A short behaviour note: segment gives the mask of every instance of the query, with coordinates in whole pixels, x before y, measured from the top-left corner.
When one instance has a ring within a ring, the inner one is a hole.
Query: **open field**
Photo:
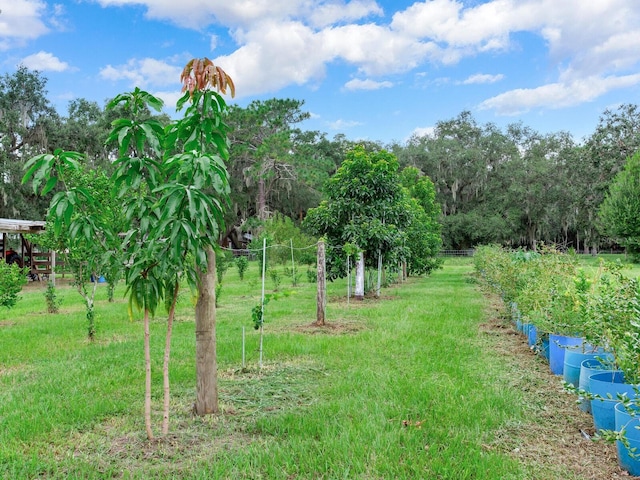
[[[345,282],[329,283],[326,328],[311,327],[315,314],[315,286],[305,282],[294,288],[284,276],[280,288],[293,294],[270,302],[265,309],[264,367],[258,368],[258,334],[251,326],[251,309],[261,299],[257,264],[253,262],[243,282],[233,267],[225,273],[218,312],[218,345],[221,415],[201,418],[191,414],[195,389],[193,301],[188,291],[183,291],[174,332],[171,370],[172,392],[172,421],[169,436],[149,443],[144,435],[143,412],[144,377],[141,316],[129,319],[121,288],[114,304],[106,302],[106,286],[99,286],[97,307],[97,341],[88,343],[81,297],[69,286],[59,286],[60,314],[45,314],[44,285],[28,285],[15,309],[0,312],[0,478],[351,479],[567,479],[628,478],[617,466],[613,447],[586,439],[592,431],[591,419],[574,405],[574,398],[563,392],[561,382],[499,315],[499,303],[482,297],[473,280],[470,259],[451,259],[429,278],[417,278],[383,289],[382,298],[347,302]],[[160,311],[152,323],[155,424],[159,427],[162,396],[161,366],[166,318]],[[246,367],[242,368],[242,327],[246,327]]]

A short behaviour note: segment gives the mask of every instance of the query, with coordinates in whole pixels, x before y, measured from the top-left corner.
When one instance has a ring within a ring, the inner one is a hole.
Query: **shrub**
[[[51,280],[47,284],[47,288],[45,292],[45,297],[47,305],[47,309],[48,313],[54,314],[59,312],[59,307],[61,300],[57,297],[56,290],[55,286]]]
[[[273,289],[274,291],[278,291],[281,281],[281,276],[279,272],[275,268],[269,270],[269,275],[273,283],[274,288]]]
[[[229,267],[230,263],[224,253],[217,251],[216,254],[216,267],[217,281],[222,284],[223,277],[226,271]]]
[[[248,267],[249,261],[247,257],[245,256],[239,256],[235,258],[235,264],[238,271],[239,276],[240,280],[244,280],[244,275]]]
[[[14,306],[19,299],[18,295],[21,291],[23,286],[27,283],[26,271],[14,263],[9,265],[3,261],[0,261],[0,306],[10,308]]]

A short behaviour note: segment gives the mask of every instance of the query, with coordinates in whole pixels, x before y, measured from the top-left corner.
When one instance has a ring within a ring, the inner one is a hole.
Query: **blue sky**
[[[326,132],[330,138],[341,132],[352,140],[405,141],[413,134],[428,134],[437,121],[453,118],[466,109],[481,123],[493,122],[500,127],[519,121],[543,133],[567,130],[579,141],[594,131],[602,111],[626,103],[640,103],[640,2],[636,0],[377,0],[70,0],[57,2],[42,0],[0,0],[0,74],[13,73],[19,64],[41,71],[48,79],[49,97],[63,116],[70,100],[82,97],[103,104],[105,99],[138,86],[163,98],[172,107],[179,96],[179,73],[188,59],[207,56],[233,76],[238,92],[234,101],[243,106],[254,99],[293,98],[306,101],[304,107],[313,117],[301,127]]]

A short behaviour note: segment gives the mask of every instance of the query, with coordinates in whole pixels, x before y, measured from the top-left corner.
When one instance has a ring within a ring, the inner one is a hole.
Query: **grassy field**
[[[59,314],[46,314],[43,285],[28,285],[15,309],[0,311],[0,478],[21,478],[350,479],[482,479],[581,478],[562,468],[563,458],[553,465],[519,459],[503,436],[517,425],[527,425],[534,411],[545,406],[515,385],[523,375],[508,354],[496,355],[493,336],[483,334],[480,326],[486,321],[488,305],[472,280],[470,260],[451,259],[429,278],[417,278],[383,289],[382,298],[347,302],[345,282],[329,283],[326,328],[311,327],[315,314],[315,285],[303,283],[294,288],[285,277],[279,289],[292,295],[270,301],[265,310],[264,368],[258,369],[258,334],[251,326],[251,309],[261,299],[257,263],[252,263],[242,282],[233,268],[225,273],[217,316],[221,415],[201,418],[191,415],[195,389],[193,300],[187,290],[182,294],[174,332],[171,370],[172,392],[171,435],[152,442],[146,441],[142,416],[144,383],[141,319],[129,319],[121,289],[115,303],[106,302],[106,286],[99,286],[97,306],[97,341],[88,343],[81,297],[68,285],[57,288],[62,304]],[[152,346],[154,358],[154,422],[159,435],[162,390],[161,367],[166,319],[161,311],[152,322]],[[246,328],[246,366],[242,368],[242,329]]]

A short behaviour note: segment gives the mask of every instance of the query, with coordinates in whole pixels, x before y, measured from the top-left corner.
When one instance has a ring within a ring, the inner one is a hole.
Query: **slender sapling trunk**
[[[144,346],[145,368],[145,402],[144,407],[145,427],[148,440],[152,440],[154,438],[151,421],[151,366],[150,343],[150,325],[149,312],[148,308],[145,308],[144,313]]]
[[[179,290],[179,284],[177,281],[174,289],[172,303],[168,315],[167,330],[165,342],[165,346],[163,368],[164,403],[163,413],[162,434],[167,436],[169,429],[170,399],[170,387],[169,370],[172,330],[173,323],[175,316],[175,310],[177,302]]]

